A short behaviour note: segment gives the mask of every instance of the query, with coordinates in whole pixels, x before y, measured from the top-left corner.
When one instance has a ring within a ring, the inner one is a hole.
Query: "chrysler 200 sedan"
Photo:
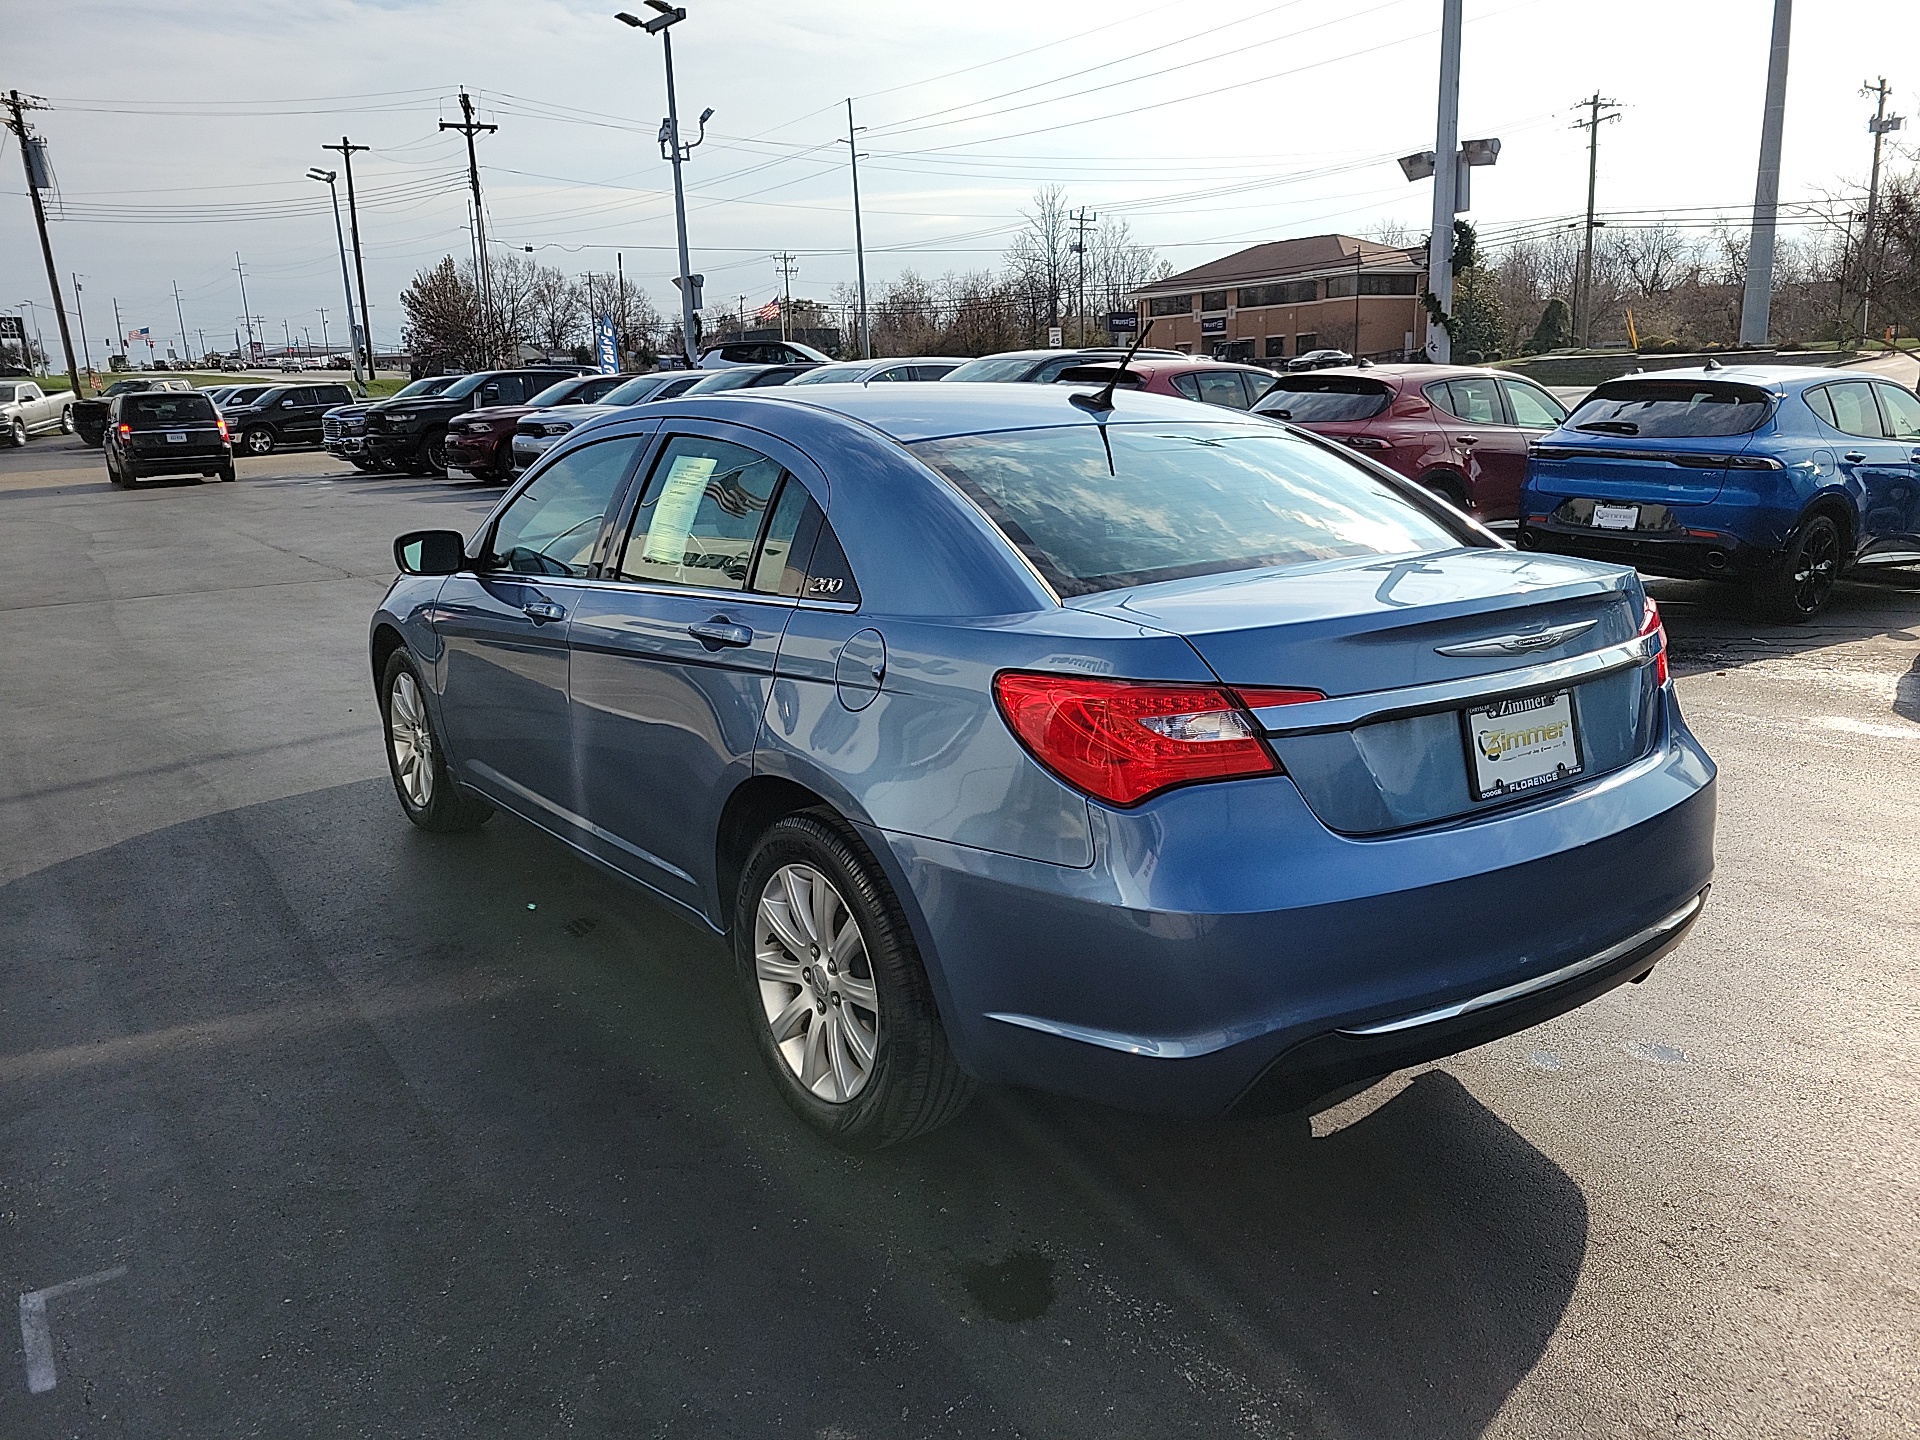
[[[1630,568],[1513,550],[1410,482],[1311,434],[1158,396],[1047,386],[800,386],[663,402],[589,422],[544,456],[471,537],[428,530],[395,541],[402,573],[371,621],[371,655],[397,798],[426,830],[470,829],[504,808],[728,937],[757,1046],[788,1104],[838,1144],[869,1149],[923,1132],[956,1114],[979,1083],[1014,1083],[1172,1114],[1308,1109],[1398,1069],[1514,1032],[1647,974],[1697,918],[1711,878],[1715,769],[1679,714],[1658,613]]]

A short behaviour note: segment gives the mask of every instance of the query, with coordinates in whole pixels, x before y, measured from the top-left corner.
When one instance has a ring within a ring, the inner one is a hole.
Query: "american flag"
[[[780,314],[780,302],[777,298],[772,300],[755,312],[755,318],[760,321],[767,322],[778,321]]]

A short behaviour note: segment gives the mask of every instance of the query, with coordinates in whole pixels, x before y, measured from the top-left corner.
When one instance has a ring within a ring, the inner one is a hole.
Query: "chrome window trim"
[[[604,576],[581,578],[573,582],[589,587],[667,596],[704,598],[718,605],[730,600],[777,604],[794,608],[853,613],[860,608],[855,603],[814,600],[742,589],[717,589],[702,587],[669,585]]]
[[[1251,712],[1267,737],[1297,736],[1351,728],[1388,719],[1459,708],[1480,701],[1582,683],[1622,670],[1650,663],[1658,653],[1658,637],[1648,635],[1578,656],[1462,679],[1258,709]]]

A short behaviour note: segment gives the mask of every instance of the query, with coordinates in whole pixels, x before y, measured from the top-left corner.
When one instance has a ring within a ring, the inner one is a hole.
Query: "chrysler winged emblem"
[[[1589,620],[1458,644],[1436,647],[1437,653],[1450,657],[1467,658],[1524,654],[1553,648],[1590,630],[1598,620]]]

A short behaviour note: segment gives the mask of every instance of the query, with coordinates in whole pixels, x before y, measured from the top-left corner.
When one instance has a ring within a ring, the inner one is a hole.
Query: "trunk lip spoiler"
[[[1587,682],[1629,668],[1650,664],[1660,651],[1658,635],[1647,635],[1584,654],[1494,673],[1253,710],[1252,714],[1265,737],[1280,738],[1340,731],[1371,723],[1463,708],[1467,705]]]

